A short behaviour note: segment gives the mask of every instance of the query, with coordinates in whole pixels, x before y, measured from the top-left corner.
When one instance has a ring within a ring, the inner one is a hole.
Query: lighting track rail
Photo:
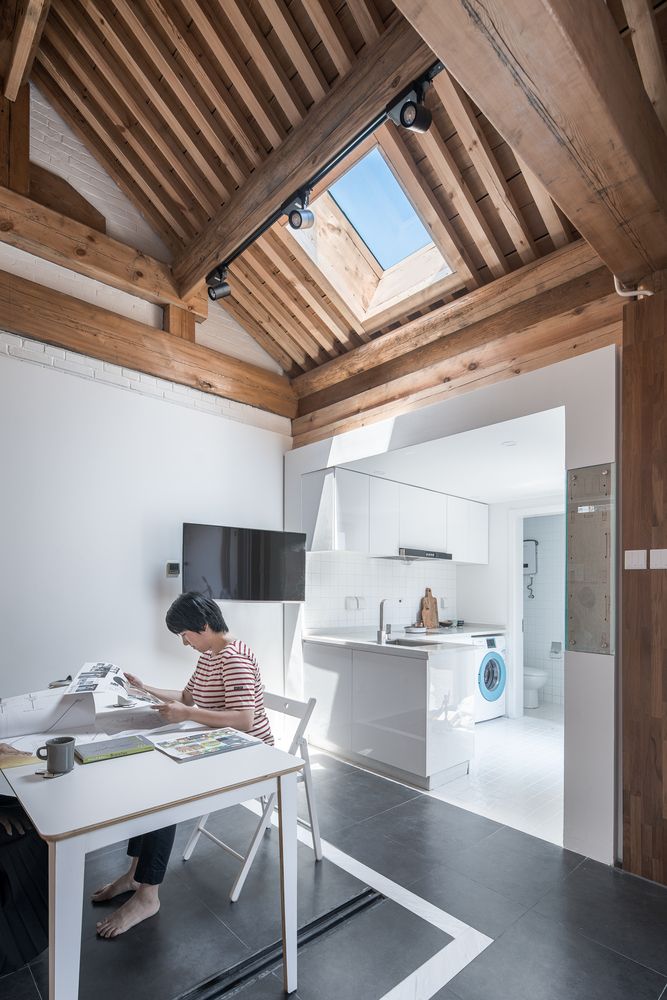
[[[212,269],[206,277],[209,298],[213,301],[228,296],[232,290],[227,280],[229,266],[249,248],[283,216],[287,215],[290,226],[294,229],[310,228],[314,222],[314,215],[308,207],[312,189],[332,171],[379,127],[388,119],[407,129],[423,133],[427,131],[432,121],[431,112],[425,107],[425,93],[433,78],[444,69],[443,62],[437,61],[420,77],[405,88],[396,99],[374,118],[348,143],[304,184],[272,213],[222,262]]]

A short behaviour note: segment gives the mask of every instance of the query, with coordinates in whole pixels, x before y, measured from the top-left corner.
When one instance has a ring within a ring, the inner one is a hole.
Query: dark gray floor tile
[[[366,823],[360,823],[332,833],[329,839],[334,846],[381,874],[406,887],[430,874],[436,866],[422,854],[407,845],[403,845],[378,832],[375,825],[368,827]]]
[[[116,1000],[120,996],[130,997],[134,1000],[153,1000],[172,997],[222,969],[236,963],[248,954],[248,949],[193,893],[184,880],[177,875],[173,875],[165,881],[161,891],[161,909],[159,914],[115,940],[103,940],[95,936],[85,938],[82,944],[79,1000]],[[31,966],[43,997],[48,995],[48,957],[46,953]]]
[[[504,896],[475,882],[451,868],[440,867],[424,878],[410,886],[410,891],[429,901],[439,908],[494,939],[498,937],[527,910],[527,906]]]
[[[588,860],[563,882],[559,884],[540,901],[536,908],[542,914],[581,932],[596,941],[667,977],[667,887],[656,885],[592,861]]]
[[[443,860],[447,866],[465,875],[476,882],[526,906],[532,906],[582,862],[583,858],[579,855],[507,827],[503,827],[479,843],[465,850],[453,852]]]
[[[459,1000],[455,993],[453,993],[448,987],[444,987],[434,995],[430,1000]]]
[[[40,1000],[40,995],[29,968],[25,967],[17,971],[4,976],[0,976],[0,997],[4,1000]]]
[[[311,771],[315,785],[333,778],[339,779],[346,776],[357,773],[359,769],[334,757],[330,756],[311,747],[310,751]]]
[[[361,770],[335,780],[324,781],[315,790],[317,814],[322,817],[322,827],[326,827],[326,814],[329,810],[331,818],[336,820],[337,828],[367,819],[422,795],[418,791]],[[300,815],[305,816],[305,790],[300,788]]]
[[[299,956],[298,991],[303,1000],[377,1000],[452,940],[449,936],[393,902],[386,900],[302,948]]]
[[[366,826],[373,828],[399,843],[407,845],[422,853],[435,863],[446,861],[449,854],[475,845],[502,828],[498,823],[428,796],[422,795],[399,805],[369,821]]]
[[[283,986],[282,970],[278,970],[263,975],[243,985],[232,993],[226,994],[225,1000],[285,1000],[286,995]],[[289,995],[290,1000],[302,1000],[298,992]]]
[[[530,910],[449,983],[449,989],[461,1000],[481,1000],[488,997],[496,1000],[614,1000],[658,1000],[667,980],[663,977],[607,949],[563,925],[549,920]]]

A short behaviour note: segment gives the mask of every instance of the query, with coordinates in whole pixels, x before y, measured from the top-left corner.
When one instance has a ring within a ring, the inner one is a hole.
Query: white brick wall
[[[128,369],[26,338],[0,331],[0,363],[30,363],[62,373],[80,377],[155,398],[160,401],[210,413],[224,418],[278,433],[287,436],[291,435],[290,420],[251,406],[208,394],[195,389]]]
[[[534,599],[529,599],[526,585],[528,578],[524,577],[524,664],[547,672],[548,680],[542,691],[542,700],[549,703],[563,704],[564,648],[565,588],[565,514],[524,518],[524,538],[534,538],[539,542],[537,550],[538,571],[533,580]],[[555,658],[550,652],[552,641],[561,642],[561,654]]]

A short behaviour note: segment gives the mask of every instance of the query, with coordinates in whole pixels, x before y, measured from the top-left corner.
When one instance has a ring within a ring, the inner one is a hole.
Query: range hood
[[[407,561],[418,560],[452,560],[452,554],[438,551],[400,547],[397,555],[380,557],[386,559]]]

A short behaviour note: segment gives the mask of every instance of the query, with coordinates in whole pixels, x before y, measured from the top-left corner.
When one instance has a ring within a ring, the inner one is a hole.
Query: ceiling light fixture
[[[208,287],[208,296],[213,301],[229,296],[232,290],[230,285],[227,280],[228,272],[227,266],[218,266],[211,271],[206,277],[206,283]]]
[[[291,228],[295,230],[312,228],[314,224],[315,218],[314,213],[308,207],[311,189],[304,189],[294,200],[291,206],[288,206],[287,211],[288,221]]]
[[[502,445],[506,447],[512,447],[516,446],[517,442],[514,440],[506,440],[501,442]]]
[[[401,100],[388,108],[387,115],[394,123],[414,132],[423,133],[427,132],[432,123],[432,114],[425,105],[425,88],[430,83],[430,79],[418,82],[407,94],[402,96]]]

